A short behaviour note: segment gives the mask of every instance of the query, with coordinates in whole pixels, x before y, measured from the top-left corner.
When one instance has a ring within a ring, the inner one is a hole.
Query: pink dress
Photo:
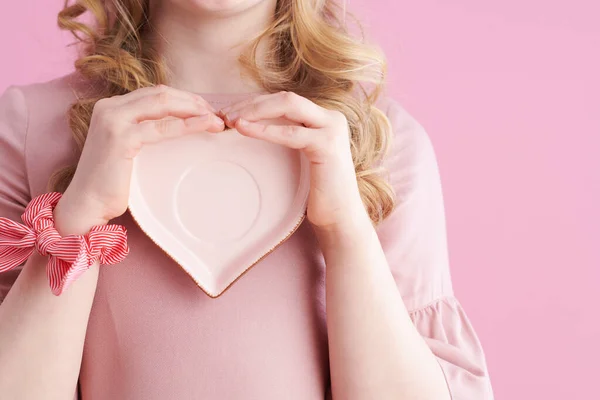
[[[307,221],[283,244],[249,271],[221,296],[215,299],[207,297],[186,274],[146,236],[127,213],[112,222],[127,226],[131,251],[127,259],[118,265],[102,267],[88,327],[79,382],[80,397],[85,400],[244,399],[322,400],[329,397],[329,370],[325,316],[325,263]],[[397,284],[414,323],[440,362],[454,400],[487,400],[493,398],[484,355],[476,334],[453,292],[450,278],[442,191],[435,153],[427,133],[400,105],[386,98],[379,105],[390,118],[395,134],[395,147],[386,161],[399,204],[393,213],[377,230]],[[75,96],[73,91],[83,84],[75,73],[52,81],[8,88],[0,98],[0,215],[18,221],[31,198],[47,191],[47,183],[52,171],[75,161],[75,146],[67,124],[66,113]],[[19,272],[15,270],[0,274],[0,301],[5,297]],[[243,95],[207,95],[206,99],[218,107],[237,100]]]

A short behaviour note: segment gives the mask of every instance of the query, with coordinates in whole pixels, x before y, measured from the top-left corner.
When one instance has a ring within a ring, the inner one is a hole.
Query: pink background
[[[371,37],[379,41],[389,56],[391,94],[402,102],[425,126],[434,142],[444,185],[451,261],[455,290],[472,319],[486,350],[497,399],[590,399],[597,393],[600,353],[600,289],[600,136],[600,4],[595,0],[522,0],[486,1],[474,0],[366,1],[351,1],[350,7],[360,14]],[[24,83],[51,78],[70,71],[74,52],[64,47],[71,39],[56,28],[55,15],[63,0],[30,0],[26,2],[7,1],[0,4],[0,48],[3,54],[0,90],[12,83]]]

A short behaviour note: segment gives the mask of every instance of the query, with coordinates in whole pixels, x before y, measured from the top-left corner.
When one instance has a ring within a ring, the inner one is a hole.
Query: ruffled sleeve
[[[380,105],[390,120],[394,134],[393,146],[384,163],[389,174],[389,178],[397,197],[395,210],[378,228],[378,234],[392,273],[414,324],[436,357],[444,373],[453,400],[492,400],[493,396],[484,354],[481,344],[463,309],[454,295],[450,276],[446,232],[446,225],[441,183],[436,157],[430,138],[422,126],[397,103],[386,98]]]
[[[493,396],[487,372],[485,357],[479,340],[466,314],[455,297],[450,296],[440,299],[425,307],[410,313],[411,319],[437,359],[444,373],[453,400],[479,399],[483,400],[492,399]]]
[[[27,177],[25,161],[25,140],[28,122],[28,112],[23,93],[18,87],[11,86],[0,95],[0,215],[21,223],[21,215],[31,199]],[[14,269],[0,273],[0,303],[2,302],[20,272],[21,266]]]

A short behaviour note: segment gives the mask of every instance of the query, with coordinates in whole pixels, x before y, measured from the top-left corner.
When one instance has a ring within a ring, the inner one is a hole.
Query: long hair
[[[274,17],[271,24],[251,41],[248,49],[239,59],[244,70],[268,92],[291,91],[307,98],[321,106],[342,112],[348,119],[353,160],[361,198],[373,223],[378,225],[394,208],[394,192],[384,176],[381,161],[389,146],[392,134],[388,119],[375,105],[382,90],[385,77],[385,59],[379,50],[350,34],[345,23],[346,11],[331,0],[278,0]],[[95,103],[100,99],[124,94],[143,87],[168,83],[169,72],[165,62],[153,48],[149,39],[151,29],[148,0],[76,0],[73,5],[67,0],[58,17],[59,28],[71,32],[82,46],[82,53],[75,63],[76,70],[84,77],[94,83],[94,90],[78,98],[68,112],[69,125],[80,151],[83,148]],[[64,192],[71,181],[76,166],[69,166],[54,173],[50,182],[51,190]],[[270,45],[266,57],[258,67],[257,53],[258,43],[264,40]],[[89,13],[95,18],[93,23],[82,22],[79,18]]]

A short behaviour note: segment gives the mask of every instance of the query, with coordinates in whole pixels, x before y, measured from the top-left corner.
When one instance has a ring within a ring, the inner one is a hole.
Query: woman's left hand
[[[300,150],[305,154],[310,163],[310,192],[308,202],[307,216],[312,225],[318,230],[335,232],[352,228],[357,222],[364,223],[369,219],[360,197],[351,152],[348,123],[346,118],[341,112],[326,109],[299,95],[288,91],[254,97],[220,110],[225,117],[225,123],[243,135]],[[277,125],[261,124],[259,121],[282,118],[301,125]]]

